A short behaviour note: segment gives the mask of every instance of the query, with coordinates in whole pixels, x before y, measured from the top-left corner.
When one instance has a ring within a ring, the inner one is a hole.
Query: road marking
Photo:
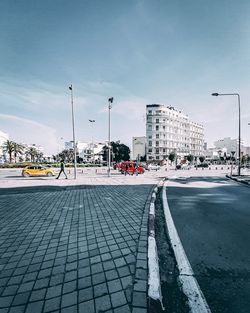
[[[168,204],[166,193],[166,185],[164,184],[162,192],[163,205],[166,224],[172,248],[174,252],[177,264],[179,271],[179,279],[183,293],[187,296],[190,309],[191,313],[211,313],[210,309],[196,279],[181,242],[172,218],[170,210]]]

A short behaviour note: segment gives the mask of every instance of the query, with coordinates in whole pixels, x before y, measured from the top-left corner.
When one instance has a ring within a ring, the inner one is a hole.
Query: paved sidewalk
[[[63,183],[51,186],[9,189],[5,188],[0,190],[0,313],[15,313],[19,312],[34,313],[46,312],[63,313],[85,312],[89,313],[102,312],[127,313],[147,313],[147,227],[149,203],[149,197],[157,179],[142,179],[138,177],[129,177],[118,184],[115,178],[103,181],[98,184],[93,183],[82,186],[67,186]]]
[[[235,175],[231,176],[229,175],[225,175],[229,178],[238,182],[248,185],[250,185],[250,175],[243,175],[239,176]]]

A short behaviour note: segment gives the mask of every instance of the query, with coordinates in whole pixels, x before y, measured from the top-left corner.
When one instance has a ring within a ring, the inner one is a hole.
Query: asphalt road
[[[245,313],[250,312],[250,251],[249,247],[250,235],[250,187],[228,180],[223,177],[198,177],[174,178],[169,181],[167,191],[168,203],[178,232],[184,248],[199,284],[204,294],[210,308],[212,312],[221,313]]]

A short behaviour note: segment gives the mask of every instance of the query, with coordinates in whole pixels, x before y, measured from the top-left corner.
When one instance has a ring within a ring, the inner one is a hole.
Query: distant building
[[[200,124],[190,121],[188,115],[185,114],[171,106],[167,107],[161,104],[151,104],[146,106],[147,119],[146,124],[146,140],[147,142],[146,153],[148,161],[161,161],[166,160],[168,156],[171,152],[175,152],[179,158],[183,158],[189,154],[193,154],[195,156],[199,156],[204,155],[204,127]]]
[[[218,140],[214,142],[215,149],[220,150],[224,150],[228,156],[232,153],[230,152],[235,152],[235,155],[238,159],[238,139],[233,139],[229,137],[225,137],[225,138]],[[241,143],[241,151],[244,152],[244,148],[242,140]]]
[[[0,163],[2,163],[6,161],[6,153],[4,152],[2,147],[4,143],[8,140],[9,140],[9,136],[8,134],[1,131],[0,132]]]
[[[90,143],[78,141],[76,143],[76,148],[78,156],[85,162],[90,163],[94,161],[102,161],[102,154],[101,152],[103,148],[105,145],[105,143]],[[65,142],[65,149],[72,149],[74,148],[73,141],[68,141],[70,142]]]
[[[133,160],[139,160],[143,157],[144,158],[146,154],[146,136],[142,136],[144,137],[133,137],[132,142],[132,156]]]

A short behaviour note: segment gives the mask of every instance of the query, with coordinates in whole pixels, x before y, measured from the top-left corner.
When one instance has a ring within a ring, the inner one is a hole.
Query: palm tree
[[[22,155],[23,154],[24,146],[20,144],[13,142],[13,146],[14,158],[16,164],[16,159],[18,155]]]
[[[14,151],[14,145],[15,143],[13,141],[7,140],[2,146],[4,152],[6,152],[9,156],[9,161],[11,164],[12,160],[12,155]]]
[[[36,156],[37,158],[38,153],[37,149],[34,147],[29,147],[26,151],[26,153],[25,151],[26,156],[30,156],[31,162],[34,162],[35,158]]]

